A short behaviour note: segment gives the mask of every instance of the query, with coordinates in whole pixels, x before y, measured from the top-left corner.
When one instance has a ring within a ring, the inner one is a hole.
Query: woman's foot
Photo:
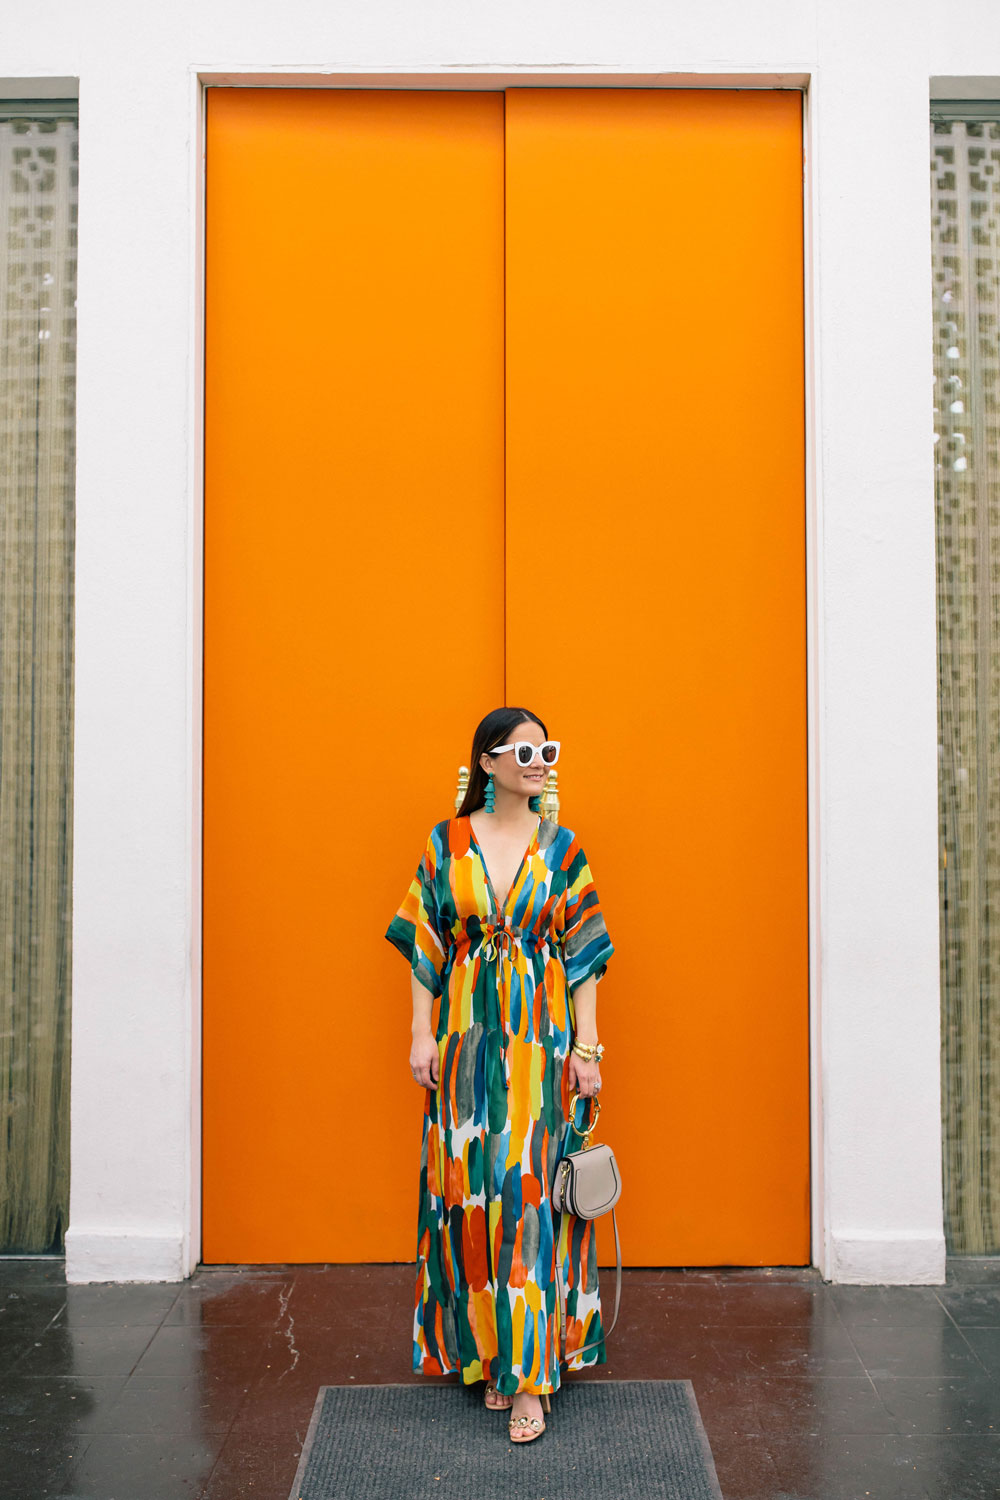
[[[510,1437],[513,1442],[520,1443],[534,1441],[545,1431],[545,1423],[543,1413],[550,1410],[549,1394],[545,1393],[541,1396],[529,1393],[518,1393],[513,1399],[513,1408],[509,1426]]]
[[[487,1382],[484,1401],[488,1409],[495,1410],[508,1410],[512,1405],[514,1400],[511,1396],[499,1393],[494,1382]]]

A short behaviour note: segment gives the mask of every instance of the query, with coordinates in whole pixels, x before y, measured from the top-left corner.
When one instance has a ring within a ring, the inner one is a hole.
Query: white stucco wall
[[[5,96],[79,95],[81,128],[78,387],[77,562],[71,1211],[66,1250],[69,1280],[183,1278],[199,1258],[201,357],[200,264],[203,81],[466,88],[522,84],[803,87],[806,97],[807,330],[814,1262],[836,1281],[943,1281],[940,1127],[935,616],[928,97],[996,97],[1000,88],[1000,23],[990,0],[972,0],[948,29],[930,1],[730,0],[693,7],[569,0],[369,1],[348,6],[319,0],[185,0],[140,11],[120,1],[39,0],[5,36]]]

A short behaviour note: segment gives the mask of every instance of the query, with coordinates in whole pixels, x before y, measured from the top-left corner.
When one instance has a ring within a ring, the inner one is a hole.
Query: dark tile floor
[[[409,1370],[411,1266],[203,1267],[182,1283],[66,1285],[61,1259],[6,1257],[0,1264],[0,1500],[287,1500],[319,1385],[419,1381]],[[1000,1259],[949,1261],[946,1285],[926,1287],[835,1287],[807,1268],[629,1270],[624,1276],[621,1316],[597,1379],[689,1378],[693,1383],[726,1500],[996,1500],[1000,1494]]]

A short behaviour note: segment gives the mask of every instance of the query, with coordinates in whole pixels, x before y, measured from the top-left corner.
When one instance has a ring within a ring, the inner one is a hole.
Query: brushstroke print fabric
[[[556,1256],[561,1264],[566,1294],[566,1370],[607,1361],[602,1334],[594,1223],[553,1211],[550,1188],[562,1153],[582,1144],[566,1127],[570,1096],[568,1067],[575,1023],[572,990],[592,974],[599,981],[613,952],[587,856],[572,831],[540,819],[501,910],[468,815],[442,821],[433,828],[409,888],[385,935],[409,962],[413,974],[440,1002],[436,1033],[440,1065],[438,1087],[426,1090],[420,1169],[413,1369],[431,1375],[458,1373],[465,1383],[491,1378],[504,1393],[553,1391],[560,1385],[560,1338]],[[589,1106],[581,1101],[576,1119],[583,1124]],[[574,1351],[595,1340],[596,1347],[574,1355]]]

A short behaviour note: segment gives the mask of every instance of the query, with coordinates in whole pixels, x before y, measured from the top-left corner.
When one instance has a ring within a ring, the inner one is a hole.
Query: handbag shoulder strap
[[[611,1326],[601,1333],[605,1340],[613,1330],[619,1316],[622,1265],[621,1260],[620,1242],[614,1207],[611,1212],[615,1240],[616,1258],[616,1281],[614,1311]],[[565,1361],[566,1355],[565,1345],[566,1337],[566,1295],[562,1275],[561,1261],[557,1253],[556,1260],[556,1273],[560,1312],[560,1358]],[[573,1351],[573,1356],[599,1346],[601,1339],[597,1339]]]

